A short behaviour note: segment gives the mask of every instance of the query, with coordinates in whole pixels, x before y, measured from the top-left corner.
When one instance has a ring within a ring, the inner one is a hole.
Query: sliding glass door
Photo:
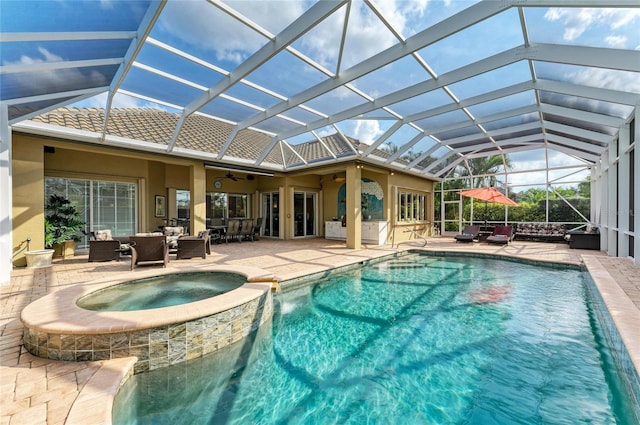
[[[82,215],[81,219],[86,223],[85,232],[109,229],[114,236],[127,236],[136,233],[137,201],[137,186],[133,183],[114,182],[93,180],[60,178],[56,177],[45,177],[45,205],[50,195],[54,194],[63,196],[71,201],[71,202]],[[88,235],[75,245],[77,250],[88,249]]]
[[[294,237],[298,237],[313,236],[317,235],[317,193],[311,192],[294,192]]]
[[[279,227],[279,192],[268,192],[261,194],[261,208],[263,219],[263,225],[262,236],[278,238],[280,236]]]

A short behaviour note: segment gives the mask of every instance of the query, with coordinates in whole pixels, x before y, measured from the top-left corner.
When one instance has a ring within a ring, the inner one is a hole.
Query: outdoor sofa
[[[567,238],[565,238],[567,231],[565,225],[556,223],[518,223],[514,225],[514,240],[525,240],[551,242],[565,242]]]

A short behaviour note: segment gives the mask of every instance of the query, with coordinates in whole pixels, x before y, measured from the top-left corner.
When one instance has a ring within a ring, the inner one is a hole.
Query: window
[[[249,218],[248,199],[248,195],[244,194],[228,194],[228,207],[229,217],[242,218]]]
[[[206,196],[207,198],[207,223],[216,224],[220,221],[224,222],[228,218],[250,218],[249,203],[249,194],[234,194],[218,192],[208,192]]]
[[[186,190],[176,190],[176,213],[177,211],[176,225],[186,227],[188,228],[190,224],[190,191]]]
[[[56,194],[64,196],[82,213],[82,219],[86,224],[85,232],[91,231],[109,229],[114,236],[124,236],[136,233],[137,201],[137,186],[133,183],[116,182],[80,179],[73,179],[54,177],[45,177],[45,203],[51,194]],[[88,248],[87,236],[77,244],[77,249],[84,249]]]
[[[428,195],[426,193],[398,191],[397,214],[397,221],[403,222],[426,221],[428,216],[427,209]]]

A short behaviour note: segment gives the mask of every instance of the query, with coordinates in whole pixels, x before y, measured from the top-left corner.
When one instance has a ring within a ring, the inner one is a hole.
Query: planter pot
[[[53,249],[43,249],[45,250],[26,251],[25,254],[26,259],[28,268],[37,268],[51,266],[52,262],[54,251]]]
[[[53,247],[55,252],[54,257],[70,258],[74,256],[75,250],[75,246],[76,244],[74,240],[68,240],[64,242],[59,244],[55,244]]]

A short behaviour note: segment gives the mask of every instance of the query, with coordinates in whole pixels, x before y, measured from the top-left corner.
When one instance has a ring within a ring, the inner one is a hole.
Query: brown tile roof
[[[179,118],[179,114],[156,109],[128,108],[114,108],[109,115],[107,126],[107,134],[115,136],[167,146],[172,137]],[[222,148],[233,129],[233,125],[229,123],[198,114],[193,114],[186,119],[176,143],[177,147],[217,154]],[[102,108],[61,108],[32,118],[33,121],[98,133],[102,131],[105,115]],[[245,129],[239,132],[225,154],[231,157],[256,161],[271,142],[271,137],[258,131]],[[367,146],[350,137],[346,140],[338,134],[333,134],[322,139],[324,143],[337,157],[355,156],[353,148],[364,150]],[[326,148],[317,139],[290,147],[308,162],[316,162],[333,158]],[[283,165],[283,155],[280,150],[280,144],[276,144],[266,157],[265,162]],[[300,159],[288,148],[283,146],[285,165],[300,164]],[[387,159],[389,155],[385,150],[375,149],[374,155]]]

